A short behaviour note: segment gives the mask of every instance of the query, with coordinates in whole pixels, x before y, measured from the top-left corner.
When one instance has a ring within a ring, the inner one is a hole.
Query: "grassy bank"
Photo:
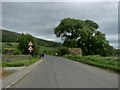
[[[5,67],[14,67],[27,66],[34,63],[39,59],[37,58],[33,58],[30,60],[23,60],[10,62],[4,62],[2,65]]]
[[[110,57],[106,58],[98,56],[85,56],[71,55],[65,55],[64,57],[69,59],[77,61],[91,65],[103,68],[108,69],[115,70],[116,71],[120,71],[120,65],[119,67],[120,63],[119,58],[108,58]]]

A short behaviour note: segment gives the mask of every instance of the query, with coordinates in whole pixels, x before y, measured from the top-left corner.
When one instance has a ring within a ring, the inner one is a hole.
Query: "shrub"
[[[67,47],[60,47],[57,52],[58,54],[58,55],[62,56],[63,55],[69,54],[69,51]]]
[[[18,55],[22,54],[20,50],[18,49],[16,49],[13,53],[14,55]]]

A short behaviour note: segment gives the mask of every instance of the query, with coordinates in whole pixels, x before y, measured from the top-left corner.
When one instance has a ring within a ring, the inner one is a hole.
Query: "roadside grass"
[[[119,70],[120,72],[120,65],[119,67],[120,63],[119,58],[111,58],[107,57],[93,56],[85,56],[71,55],[65,55],[64,57],[69,59],[72,60],[78,61],[84,63],[95,66],[107,69],[113,70],[118,72]]]
[[[2,67],[14,67],[27,66],[36,62],[37,60],[38,62],[38,58],[33,58],[30,60],[23,60],[10,62],[4,62],[2,63]]]

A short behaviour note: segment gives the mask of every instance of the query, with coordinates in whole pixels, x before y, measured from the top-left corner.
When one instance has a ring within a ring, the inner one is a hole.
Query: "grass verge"
[[[72,60],[78,61],[84,63],[95,66],[107,69],[113,70],[119,72],[120,70],[120,65],[119,67],[120,63],[119,58],[115,59],[116,58],[107,58],[96,56],[85,56],[71,55],[65,55],[64,57],[69,59]]]
[[[27,66],[34,63],[39,59],[37,58],[33,58],[30,60],[23,60],[10,62],[3,62],[2,66],[5,67],[14,67]]]

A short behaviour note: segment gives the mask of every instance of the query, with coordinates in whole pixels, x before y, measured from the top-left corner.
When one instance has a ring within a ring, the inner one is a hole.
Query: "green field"
[[[19,54],[21,52],[17,52],[20,50],[17,49],[18,45],[18,43],[12,42],[4,42],[6,43],[2,43],[2,54],[12,54],[10,55],[15,54]],[[11,51],[9,53],[6,51]]]
[[[93,56],[85,56],[71,55],[65,55],[64,57],[69,59],[77,61],[91,65],[103,68],[117,71],[120,71],[120,69],[119,64],[120,66],[119,58],[115,57],[107,57]]]
[[[2,47],[5,48],[17,48],[18,44],[19,43],[13,42],[4,42],[6,43],[2,43]]]

